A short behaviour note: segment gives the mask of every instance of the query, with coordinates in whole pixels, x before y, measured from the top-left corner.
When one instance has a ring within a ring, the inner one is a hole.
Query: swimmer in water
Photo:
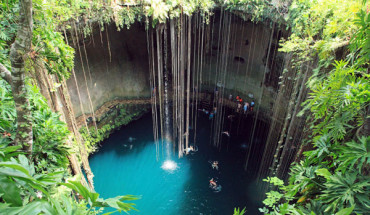
[[[185,149],[185,153],[188,154],[192,151],[194,151],[194,150],[193,146],[191,146]]]
[[[228,131],[225,131],[221,133],[224,134],[228,136],[229,137],[230,137],[230,133]]]
[[[132,142],[136,140],[136,138],[130,137],[128,138],[128,142]]]
[[[209,116],[210,121],[212,118],[213,120],[214,114],[212,111]]]
[[[212,166],[212,168],[218,170],[218,161],[213,161]]]
[[[190,153],[190,152],[194,152],[198,151],[194,148],[196,147],[191,146],[185,149],[185,153],[186,155]]]
[[[215,182],[213,178],[208,182],[210,183],[210,187],[214,189],[217,187],[217,183]]]

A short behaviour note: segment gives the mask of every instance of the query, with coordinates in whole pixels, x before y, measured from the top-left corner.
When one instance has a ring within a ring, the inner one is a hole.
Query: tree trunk
[[[17,121],[17,133],[14,141],[16,145],[22,145],[24,151],[31,155],[32,151],[33,138],[32,127],[32,121],[29,101],[27,97],[27,90],[25,84],[25,75],[24,60],[30,50],[31,46],[33,24],[32,21],[32,0],[19,0],[19,12],[20,14],[18,30],[15,41],[12,45],[10,50],[11,74],[2,64],[0,67],[1,76],[11,85],[13,97],[16,105]]]
[[[65,118],[65,122],[67,123],[69,130],[73,132],[80,149],[80,154],[84,170],[86,174],[89,186],[91,190],[94,190],[93,179],[94,176],[91,170],[88,159],[88,154],[86,150],[86,147],[78,129],[77,124],[74,113],[72,108],[72,104],[70,98],[67,86],[65,80],[60,80],[58,81],[62,84],[58,89],[58,96],[61,102],[63,108],[62,109],[63,114]]]
[[[44,65],[42,61],[38,59],[37,58],[34,62],[34,73],[33,78],[35,79],[40,90],[40,92],[45,98],[48,104],[48,105],[51,109],[51,110],[55,112],[55,107],[54,109],[53,104],[50,95],[50,89],[48,81],[46,75],[47,73]]]
[[[64,104],[63,99],[59,92],[63,90],[63,86],[57,88],[55,92],[52,88],[53,84],[52,75],[48,74],[42,62],[36,60],[35,65],[35,78],[40,89],[41,94],[47,99],[48,105],[53,112],[58,112],[62,115],[60,120],[66,122],[68,127],[71,132],[75,133],[75,130],[73,129],[68,116],[65,110],[67,105]],[[78,174],[82,175],[81,167],[75,154],[74,153],[67,156],[70,162],[70,166],[72,171],[74,175],[78,175]],[[69,147],[73,147],[73,140],[71,135],[66,141],[65,144],[69,146]],[[89,184],[86,181],[85,177],[81,177],[81,183],[86,186]]]

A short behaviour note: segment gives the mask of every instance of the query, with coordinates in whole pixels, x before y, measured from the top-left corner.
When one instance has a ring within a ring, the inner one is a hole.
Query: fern
[[[345,143],[343,146],[338,146],[338,153],[341,153],[340,154],[338,158],[341,162],[342,161],[338,169],[344,172],[348,170],[352,170],[354,168],[358,169],[358,171],[360,174],[364,165],[370,165],[370,136],[367,137],[361,137],[360,139],[360,143],[353,141]]]

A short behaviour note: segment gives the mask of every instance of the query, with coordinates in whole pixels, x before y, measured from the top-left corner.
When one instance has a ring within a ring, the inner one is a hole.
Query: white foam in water
[[[162,165],[161,168],[168,171],[173,171],[178,168],[177,163],[173,162],[175,161],[170,160],[166,160]]]

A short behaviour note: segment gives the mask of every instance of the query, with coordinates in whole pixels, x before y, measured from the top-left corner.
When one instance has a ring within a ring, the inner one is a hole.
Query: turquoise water
[[[130,212],[130,214],[155,215],[176,215],[203,214],[223,215],[232,214],[234,207],[247,207],[248,214],[257,214],[259,203],[255,198],[257,190],[254,190],[254,184],[250,173],[243,171],[246,151],[246,142],[238,141],[236,137],[229,140],[226,136],[223,143],[229,145],[220,151],[210,145],[209,137],[210,133],[210,122],[205,116],[198,119],[197,144],[199,151],[179,159],[175,156],[170,157],[179,166],[174,172],[164,171],[161,166],[166,158],[164,154],[160,160],[156,162],[156,149],[153,139],[151,114],[147,114],[143,118],[128,125],[116,132],[103,143],[99,151],[90,157],[90,164],[95,176],[94,180],[96,191],[100,193],[102,198],[106,198],[128,194],[141,196],[140,200],[134,201],[139,212]],[[213,177],[222,188],[220,192],[215,192],[209,186],[209,181]],[[214,160],[219,160],[219,171],[212,169],[210,163]],[[129,137],[137,138],[130,142]]]

